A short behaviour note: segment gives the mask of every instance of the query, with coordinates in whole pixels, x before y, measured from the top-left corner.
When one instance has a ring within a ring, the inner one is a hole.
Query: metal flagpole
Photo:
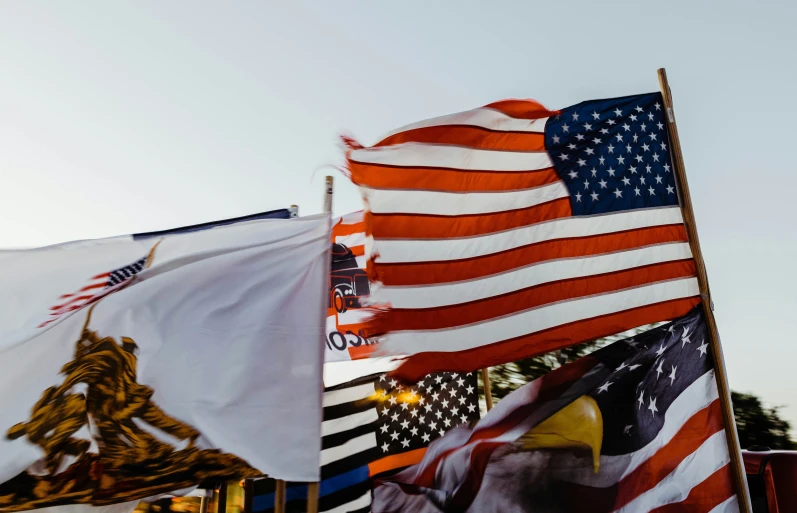
[[[719,397],[725,423],[727,440],[736,489],[742,511],[751,513],[749,494],[734,416],[724,359],[717,327],[713,312],[713,308],[704,260],[701,251],[685,169],[683,157],[673,110],[672,96],[665,69],[661,68],[657,71],[668,122],[668,131],[670,138],[670,147],[683,218],[688,234],[690,246],[696,265],[698,281],[702,299],[702,304],[709,329],[709,341],[714,359],[716,378],[719,391]]]
[[[308,483],[307,500],[307,513],[318,513],[319,487],[319,482],[312,482]],[[334,183],[334,176],[326,176],[325,183],[325,187],[323,205],[323,211],[326,213],[332,213],[332,207]]]

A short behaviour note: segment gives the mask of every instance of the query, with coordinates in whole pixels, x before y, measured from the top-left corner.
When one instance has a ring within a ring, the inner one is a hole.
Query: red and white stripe
[[[359,186],[366,204],[365,225],[368,235],[369,277],[376,284],[371,301],[380,307],[367,325],[368,334],[380,337],[383,352],[410,356],[395,374],[411,382],[438,370],[465,372],[536,355],[645,324],[682,316],[700,301],[696,273],[679,207],[638,210],[591,216],[573,217],[567,188],[557,175],[545,147],[544,129],[548,116],[555,114],[534,101],[510,100],[466,112],[424,121],[396,130],[370,149],[351,143],[347,156],[351,180]]]
[[[50,309],[50,313],[48,318],[37,327],[42,328],[56,321],[65,315],[81,308],[108,294],[111,290],[115,290],[123,286],[126,282],[120,283],[112,287],[109,287],[110,272],[93,276],[88,282],[88,284],[72,294],[65,294],[59,297],[59,302]]]

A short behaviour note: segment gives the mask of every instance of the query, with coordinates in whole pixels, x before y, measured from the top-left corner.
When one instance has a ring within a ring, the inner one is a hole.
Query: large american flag
[[[372,482],[376,479],[389,475],[421,461],[428,445],[453,428],[479,419],[478,390],[476,374],[441,373],[428,376],[411,386],[404,386],[393,379],[383,376],[369,376],[327,389],[323,395],[324,421],[322,426],[321,479],[319,490],[319,512],[324,513],[365,513],[370,511]],[[274,510],[275,488],[273,480],[257,480],[253,489],[252,513],[265,513]],[[290,484],[286,491],[286,509],[288,513],[306,511],[307,486],[302,484]]]
[[[375,489],[374,512],[472,511],[481,513],[496,511],[549,511],[597,513],[692,512],[730,513],[738,511],[726,435],[704,317],[700,307],[681,319],[631,338],[617,342],[530,383],[506,397],[476,426],[452,431],[429,448],[422,462],[387,480]],[[542,435],[556,437],[558,428],[569,431],[560,440],[589,439],[582,431],[596,430],[599,454],[597,469],[589,449],[561,443],[550,449],[527,436],[576,401],[588,398],[599,412],[590,422],[584,414],[575,426],[573,421],[548,424]],[[527,510],[524,501],[537,504]],[[429,501],[438,505],[427,508]]]
[[[410,356],[396,374],[410,381],[435,370],[466,371],[529,357],[638,326],[682,316],[700,301],[696,272],[680,210],[661,94],[654,93],[615,99],[590,101],[554,112],[531,100],[507,100],[469,111],[419,122],[397,130],[372,147],[364,148],[349,140],[348,165],[352,181],[359,185],[366,204],[366,230],[373,240],[368,274],[378,284],[371,301],[386,305],[367,325],[366,334],[383,335],[381,349]]]

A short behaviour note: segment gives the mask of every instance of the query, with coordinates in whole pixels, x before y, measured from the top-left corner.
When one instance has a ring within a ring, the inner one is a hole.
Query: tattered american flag
[[[657,93],[614,99],[590,101],[559,111],[550,111],[532,100],[507,100],[469,111],[419,122],[397,130],[372,147],[364,148],[347,139],[350,178],[359,186],[366,204],[366,231],[374,239],[368,270],[371,281],[380,285],[372,295],[372,302],[386,306],[366,324],[366,335],[381,336],[381,350],[410,356],[396,374],[409,381],[442,370],[465,372],[512,361],[685,314],[700,301],[695,267],[679,206],[661,94]]]
[[[61,295],[55,305],[51,307],[49,317],[37,327],[42,328],[56,321],[66,314],[79,309],[124,286],[146,267],[148,257],[144,257],[131,264],[111,271],[93,276],[88,280],[87,284],[75,292]]]

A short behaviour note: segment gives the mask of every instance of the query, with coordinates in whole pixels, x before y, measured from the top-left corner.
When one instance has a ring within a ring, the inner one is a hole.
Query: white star
[[[426,421],[427,420],[423,417],[419,417],[419,419],[418,421],[420,425],[425,425]]]
[[[458,400],[461,406],[462,405],[463,405],[466,400],[466,397],[464,396],[460,397],[459,396]]]
[[[584,182],[584,189],[587,190],[589,186],[589,182],[590,181],[586,180]]]
[[[637,172],[637,168],[634,166],[629,166],[629,170],[630,170],[632,174],[636,174]]]
[[[409,421],[405,419],[403,422],[401,422],[402,429],[407,429],[409,426]]]
[[[637,120],[637,116],[632,114],[632,115],[629,116],[632,121],[636,122]]]
[[[417,417],[418,413],[418,410],[412,409],[414,410],[410,410],[410,414],[413,418]]]
[[[670,166],[667,164],[666,164],[662,167],[664,168],[666,172],[670,172]]]
[[[475,409],[476,406],[474,404],[470,404],[469,406],[468,404],[468,411],[472,413]]]
[[[418,432],[418,428],[417,427],[413,427],[410,431],[412,436],[417,436]]]
[[[399,418],[399,414],[397,413],[393,413],[395,414],[391,415],[391,418],[393,422],[397,422]]]
[[[568,144],[568,148],[572,150],[574,150],[578,147],[573,143],[569,143],[571,144]]]
[[[646,166],[646,171],[647,173],[651,173],[652,169],[652,168],[649,164],[647,165]]]
[[[578,159],[577,162],[577,164],[581,167],[587,166],[586,165],[586,161],[582,159]]]
[[[640,191],[641,190],[637,187],[634,188],[635,194],[636,196],[640,196],[641,195]]]
[[[591,148],[586,148],[585,151],[587,155],[592,155],[594,154],[594,150]]]
[[[597,176],[597,169],[593,167],[591,170],[592,176],[595,177]]]
[[[381,448],[383,451],[384,452],[388,452],[389,448],[389,444],[385,442],[381,447]]]
[[[649,136],[653,142],[654,141],[657,140],[657,135],[655,133],[651,132],[649,135]]]
[[[584,135],[580,134],[576,134],[576,139],[580,141],[584,140]]]
[[[394,432],[390,434],[391,439],[394,441],[398,439],[400,433]]]
[[[682,337],[682,348],[684,347],[686,343],[691,343],[689,330],[688,326],[684,328],[684,331]]]
[[[668,185],[666,188],[668,192],[668,194],[672,194],[674,193],[674,189],[673,187]]]
[[[648,190],[651,196],[655,195],[655,190],[651,187],[650,186]]]
[[[600,115],[596,112],[593,112],[592,115],[595,121],[600,119]]]
[[[385,424],[380,427],[382,433],[387,433],[389,426],[386,424]]]
[[[458,415],[459,411],[458,407],[454,406],[455,407],[451,408],[450,413],[454,416]]]
[[[630,127],[631,128],[627,123],[625,123],[621,126],[623,127],[625,131],[630,131]]]
[[[579,114],[576,112],[575,111],[572,115],[572,120],[574,121],[578,121],[579,117]]]
[[[661,130],[662,130],[664,126],[660,121],[658,124],[657,122],[657,127]]]
[[[613,382],[608,382],[603,385],[601,385],[598,389],[598,393],[606,392],[612,383]]]
[[[641,367],[641,365],[637,364],[635,364],[628,367],[629,371],[629,372],[635,370],[637,368]]]
[[[552,138],[554,143],[556,144],[560,143],[560,139],[559,136],[554,135]]]
[[[652,413],[655,418],[655,413],[658,411],[656,407],[656,399],[655,399],[651,397],[650,399],[650,403],[648,407],[648,408]]]
[[[659,162],[659,155],[656,153],[654,153],[652,157],[653,157],[654,162]]]
[[[650,148],[649,145],[645,144],[643,144],[642,147],[644,151],[649,151]]]
[[[609,169],[607,171],[610,176],[614,177],[615,175],[615,170],[611,167],[609,167]]]
[[[401,403],[401,406],[403,410],[407,410],[409,406],[409,404],[405,402],[406,403]]]
[[[430,442],[430,436],[429,434],[425,434],[421,436],[422,440],[426,443]]]
[[[457,383],[459,387],[463,387],[465,382],[463,378],[460,377],[457,381]]]
[[[640,129],[644,132],[646,131],[647,125],[644,123],[642,123]]]
[[[578,177],[578,173],[574,170],[568,173],[571,179],[575,179]]]
[[[424,388],[424,381],[422,380],[418,382],[417,381],[417,385],[419,389],[422,388]]]
[[[623,114],[622,113],[621,111],[618,107],[614,112],[618,118],[619,117]]]
[[[442,410],[438,410],[440,411],[436,411],[435,414],[436,415],[438,419],[442,418]]]
[[[587,129],[588,131],[592,129],[592,125],[588,123],[586,123],[583,125],[586,131]]]
[[[461,417],[460,415],[461,423],[464,424],[466,423],[468,419],[466,415],[462,415]]]
[[[643,109],[641,107],[637,106],[636,105],[635,109],[637,112],[642,113],[643,111]]]
[[[437,423],[433,421],[429,425],[430,429],[433,431],[437,430]]]
[[[439,433],[441,437],[444,436],[446,431],[442,429],[439,432]]]
[[[633,425],[626,425],[624,429],[624,434],[631,436],[630,435],[630,431],[633,427]]]
[[[706,348],[708,347],[704,340],[701,345],[697,348],[700,353],[700,356],[702,356],[706,355]]]
[[[617,123],[613,120],[608,118],[607,123],[608,124],[611,126],[615,125]]]
[[[446,398],[446,400],[443,400],[441,403],[443,407],[443,408],[447,408],[449,404],[449,402]]]
[[[663,372],[663,360],[660,360],[658,368],[656,369],[657,375],[657,380]]]
[[[593,141],[596,145],[599,144],[601,144],[602,141],[598,138],[594,138]]]
[[[563,132],[568,133],[569,133],[569,126],[566,124],[565,123],[562,127]]]
[[[664,151],[666,150],[666,144],[662,142],[661,144],[660,142],[661,150]]]
[[[446,427],[450,427],[451,425],[451,420],[447,418],[445,419],[443,419],[443,421]]]
[[[654,119],[654,115],[652,113],[648,113],[648,117],[650,121],[653,121]]]
[[[608,148],[609,153],[613,153],[614,151],[614,146],[610,144],[609,144],[607,148]]]
[[[590,194],[593,201],[597,201],[598,199],[598,194],[594,192]]]
[[[671,366],[671,368],[672,370],[670,375],[669,378],[671,381],[671,385],[673,384],[676,377],[676,374],[677,366]]]
[[[432,395],[432,397],[433,401],[437,401],[439,397],[439,393],[438,392],[434,392]]]
[[[624,184],[624,185],[629,186],[630,184],[630,179],[626,177],[625,176],[622,180]]]
[[[425,398],[424,396],[420,396],[418,401],[420,405],[423,405],[425,402]]]
[[[618,189],[617,188],[614,192],[614,193],[616,196],[616,198],[621,198],[622,196],[622,191],[621,191]]]
[[[662,177],[659,175],[658,175],[655,177],[657,185],[662,183]]]
[[[449,393],[452,398],[452,399],[456,397],[458,392],[457,392],[456,388],[452,387],[452,389]]]
[[[640,395],[638,400],[639,404],[638,409],[641,408],[642,405],[644,405],[644,390],[643,390]]]
[[[633,141],[634,143],[638,142],[638,135],[635,133],[633,136]]]
[[[605,165],[605,158],[601,156],[600,158],[599,156],[599,161],[600,165]]]
[[[580,193],[576,193],[575,197],[576,197],[577,202],[581,202],[582,195]]]
[[[624,162],[625,158],[622,156],[617,156],[618,164],[624,164]]]
[[[466,388],[468,394],[469,394],[473,393],[474,389],[472,386],[468,386],[467,389]]]
[[[443,377],[439,375],[435,377],[435,382],[438,384],[442,383]]]
[[[665,351],[665,348],[663,344],[661,344],[659,349],[655,352],[657,356],[661,356]]]
[[[615,370],[616,372],[621,370],[625,368],[627,368],[627,366],[625,362],[621,362],[623,363]]]
[[[443,383],[440,385],[440,389],[442,390],[446,390],[447,386],[447,383]]]
[[[433,411],[433,407],[432,404],[426,404],[425,403],[424,408],[426,412],[431,412]]]
[[[660,105],[658,102],[654,105],[656,109],[658,112],[660,109]]]
[[[602,189],[605,189],[607,184],[602,178],[601,181],[598,183],[600,184]]]
[[[619,142],[623,142],[623,136],[619,133],[615,136],[618,141]]]
[[[609,130],[605,128],[603,128],[599,131],[604,135],[609,133]]]
[[[401,442],[402,447],[407,448],[409,445],[409,440],[403,439]]]
[[[641,176],[640,179],[641,184],[645,185],[646,184],[645,177],[643,176]]]
[[[390,382],[390,384],[391,388],[395,388],[398,384],[398,383],[395,379],[391,379]]]

